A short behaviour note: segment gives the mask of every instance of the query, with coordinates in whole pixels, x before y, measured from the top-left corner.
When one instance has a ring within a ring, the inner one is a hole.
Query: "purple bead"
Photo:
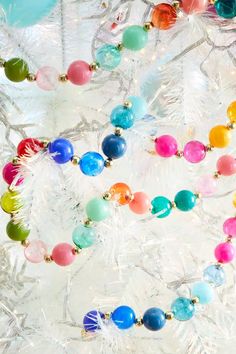
[[[93,332],[97,330],[101,329],[100,324],[103,318],[104,320],[105,316],[103,313],[102,313],[96,310],[91,310],[93,311],[90,311],[84,316],[83,323],[84,328],[86,331]]]
[[[205,158],[206,154],[206,150],[205,145],[198,141],[191,141],[187,143],[184,148],[183,153],[186,160],[191,163],[197,163],[201,161]]]
[[[230,217],[232,218],[228,218],[224,223],[223,226],[223,230],[225,234],[233,237],[236,237],[236,217]]]

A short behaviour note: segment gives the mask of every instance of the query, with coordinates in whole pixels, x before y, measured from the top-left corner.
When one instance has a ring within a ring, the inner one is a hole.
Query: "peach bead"
[[[90,66],[87,62],[80,60],[76,60],[78,61],[75,61],[70,65],[68,69],[67,76],[70,82],[76,85],[83,85],[87,83],[91,80],[92,74],[92,69],[91,71]]]
[[[227,115],[230,120],[231,123],[236,123],[236,101],[233,101],[229,106],[227,110]]]
[[[127,184],[123,183],[116,183],[110,188],[109,192],[111,193],[112,197],[112,199],[116,201],[121,205],[125,205],[129,203],[131,199],[132,195],[132,193],[129,186]]]
[[[143,192],[137,192],[135,193],[134,193],[132,201],[129,204],[130,209],[135,213],[138,214],[143,214],[147,213],[150,209],[151,205],[149,197]]]
[[[222,148],[226,147],[230,144],[231,140],[231,132],[227,127],[222,125],[219,125],[212,128],[209,133],[209,141],[211,146],[218,148]]]
[[[181,5],[182,3],[182,7],[185,13],[190,14],[197,13],[201,13],[206,11],[208,4],[208,0],[182,0]]]
[[[230,176],[236,173],[236,161],[233,156],[228,155],[224,155],[219,158],[217,162],[217,171],[222,175],[226,176]]]
[[[55,263],[61,266],[66,266],[71,264],[74,260],[76,256],[75,255],[73,246],[67,243],[60,243],[53,248],[52,254],[52,258]]]

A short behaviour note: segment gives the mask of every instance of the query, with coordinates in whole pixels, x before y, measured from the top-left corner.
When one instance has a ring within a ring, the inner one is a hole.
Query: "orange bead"
[[[132,193],[129,186],[127,184],[123,183],[116,183],[110,188],[109,192],[111,193],[112,197],[112,199],[116,201],[121,205],[125,205],[129,203],[131,201],[132,197]]]
[[[233,101],[229,106],[227,110],[227,115],[230,120],[231,123],[236,123],[236,101]]]
[[[219,125],[212,128],[209,133],[209,141],[211,146],[219,148],[223,148],[228,146],[230,144],[231,140],[231,132],[227,127],[222,125]]]
[[[151,21],[154,27],[158,28],[162,30],[166,30],[172,27],[175,22],[177,17],[175,8],[174,7],[170,5],[165,3],[163,3],[156,5],[153,10]]]

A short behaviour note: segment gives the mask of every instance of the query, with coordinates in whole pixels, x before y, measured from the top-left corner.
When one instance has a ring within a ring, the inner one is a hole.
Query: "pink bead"
[[[205,12],[208,6],[208,0],[182,0],[182,7],[185,13],[189,14],[196,13],[200,13]]]
[[[170,157],[176,154],[178,148],[176,139],[170,135],[163,135],[155,139],[155,147],[156,151],[160,156],[165,157]]]
[[[74,61],[69,67],[67,74],[68,79],[74,84],[77,85],[83,85],[90,81],[91,80],[92,72],[88,63],[84,61],[78,60],[79,61]]]
[[[232,261],[234,259],[235,255],[235,249],[232,243],[228,242],[224,242],[226,243],[220,243],[215,249],[215,256],[218,262],[223,263],[228,263]]]
[[[19,165],[16,165],[11,162],[8,162],[4,167],[2,172],[3,178],[7,184],[11,185],[14,180],[19,172]],[[16,183],[16,185],[20,185],[23,181],[23,178],[19,178]]]
[[[47,248],[45,244],[45,243],[40,240],[32,240],[28,246],[24,249],[25,258],[32,263],[40,263],[44,261],[44,257],[47,253]]]
[[[210,175],[204,175],[200,177],[197,184],[196,190],[202,194],[202,196],[208,196],[212,195],[216,192],[217,186],[217,179]]]
[[[223,230],[225,234],[233,237],[236,237],[236,217],[230,217],[232,218],[228,218],[224,223],[223,226]]]
[[[40,88],[47,91],[55,90],[58,86],[59,82],[59,72],[54,68],[49,66],[45,66],[41,68],[40,68],[37,73],[36,76],[36,82],[39,87]]]
[[[228,155],[223,155],[225,156],[220,157],[217,162],[217,170],[221,175],[228,176],[232,175],[236,173],[236,161],[232,156]]]
[[[150,208],[151,205],[149,197],[143,192],[137,192],[135,193],[134,193],[132,201],[129,204],[130,209],[135,213],[138,214],[144,214],[148,212]]]
[[[74,249],[70,244],[66,243],[60,243],[53,248],[52,254],[52,258],[55,263],[61,266],[65,266],[69,265],[74,261],[75,257]]]
[[[204,159],[206,155],[206,150],[205,145],[198,141],[191,141],[187,143],[184,148],[183,153],[186,160],[192,163],[198,163]]]

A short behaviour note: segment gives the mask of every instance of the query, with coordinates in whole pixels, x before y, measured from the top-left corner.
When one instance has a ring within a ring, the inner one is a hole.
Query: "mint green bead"
[[[80,224],[82,225],[78,225],[74,230],[72,236],[73,241],[76,246],[82,249],[82,248],[86,248],[92,246],[95,242],[96,238],[96,234],[94,228],[92,227],[88,227],[84,225]]]
[[[172,205],[170,200],[165,197],[161,196],[157,196],[159,197],[156,197],[151,201],[152,209],[151,213],[153,214],[157,214],[157,218],[162,218],[167,217],[170,213],[172,209]]]
[[[196,204],[197,197],[196,196],[194,193],[188,190],[182,190],[176,194],[174,202],[175,202],[176,206],[179,210],[184,211],[184,212],[192,210]]]
[[[25,241],[28,236],[30,232],[30,230],[26,229],[25,226],[19,223],[16,224],[11,221],[7,224],[6,231],[9,238],[15,241]]]
[[[148,33],[144,29],[142,26],[134,25],[129,27],[124,31],[123,35],[122,42],[125,48],[135,51],[140,50],[146,46],[148,39]]]
[[[93,198],[87,203],[86,208],[87,217],[93,221],[101,221],[105,219],[110,216],[110,207],[109,202],[101,198]]]
[[[23,59],[17,58],[13,58],[11,59],[5,63],[4,68],[5,74],[7,78],[11,81],[16,82],[20,82],[25,80],[29,72],[29,69],[27,64]]]

